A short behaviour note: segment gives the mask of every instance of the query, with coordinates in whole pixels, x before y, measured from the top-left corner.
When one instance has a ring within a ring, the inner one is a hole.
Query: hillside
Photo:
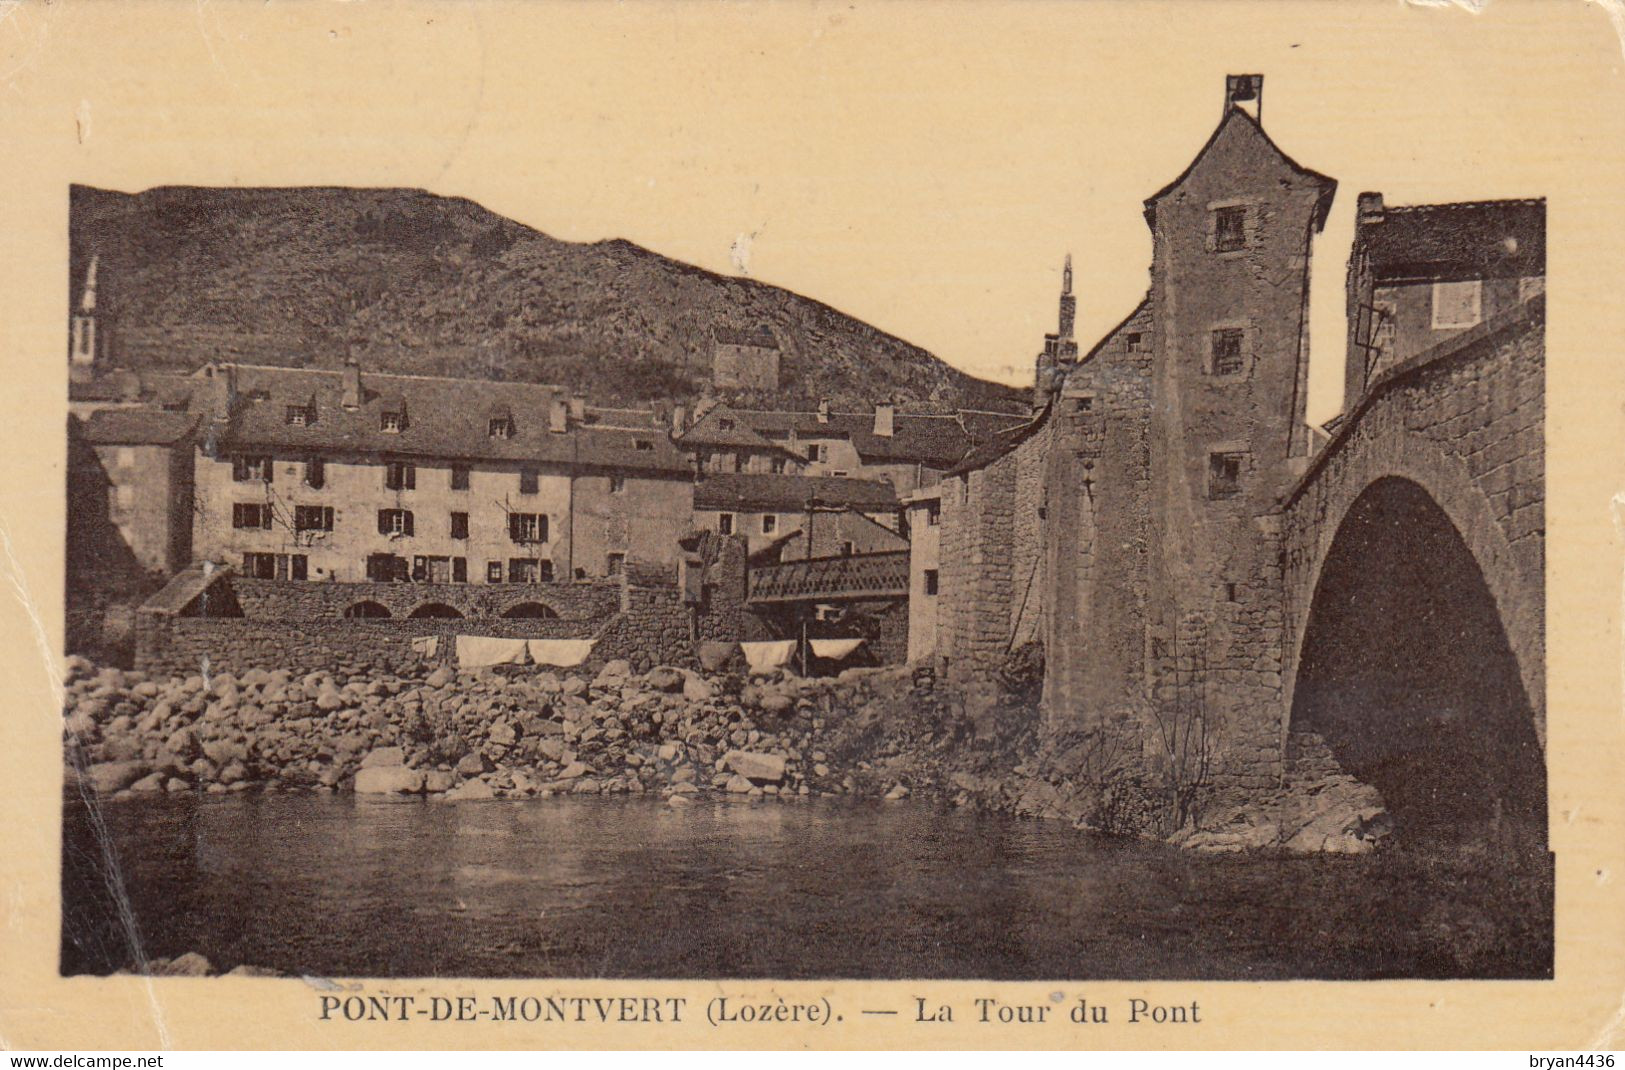
[[[332,365],[353,351],[367,367],[418,373],[568,384],[599,404],[698,397],[708,382],[714,328],[771,329],[782,347],[780,392],[740,400],[772,407],[801,407],[827,396],[839,407],[862,409],[889,393],[914,412],[968,407],[1021,410],[1026,392],[968,377],[921,349],[815,301],[756,281],[717,275],[620,240],[582,244],[558,240],[466,201],[405,189],[230,189],[163,187],[131,195],[75,185],[71,192],[71,292],[76,293],[91,251],[99,254],[100,305],[116,316],[115,361],[135,368],[192,369],[210,358],[290,365]]]

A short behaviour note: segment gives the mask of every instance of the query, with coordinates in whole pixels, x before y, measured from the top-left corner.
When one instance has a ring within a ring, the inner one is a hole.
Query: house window
[[[451,574],[451,559],[446,556],[420,556],[413,558],[412,577],[415,582],[445,583],[449,581]]]
[[[928,526],[936,526],[940,525],[941,514],[940,501],[929,502],[926,508],[926,517]]]
[[[1226,582],[1223,584],[1224,596],[1224,601],[1234,603],[1238,601],[1238,585],[1234,582]]]
[[[519,491],[523,494],[537,494],[539,487],[539,477],[537,471],[533,469],[525,469],[520,472]]]
[[[541,577],[540,562],[535,558],[511,558],[508,563],[508,582],[513,583],[534,583],[539,581]]]
[[[610,577],[616,577],[621,575],[624,568],[625,554],[621,552],[612,552],[606,555],[606,575]]]
[[[625,477],[621,476],[610,476],[608,480],[608,488],[610,493],[615,494],[619,494],[624,492],[626,487]]]
[[[489,561],[487,568],[487,583],[498,584],[503,582],[503,564],[499,561]]]
[[[404,429],[406,421],[404,412],[398,411],[383,411],[380,417],[380,431],[387,433],[399,433]]]
[[[271,395],[269,390],[264,388],[256,388],[246,392],[246,399],[252,402],[265,401],[270,399]]]
[[[1080,413],[1085,413],[1093,410],[1093,402],[1094,400],[1092,396],[1082,396],[1074,399],[1074,411]]]
[[[415,465],[407,462],[389,462],[385,469],[385,488],[392,490],[415,489]]]
[[[771,458],[770,467],[770,471],[774,474],[784,474],[787,470],[787,459],[783,457],[775,457]]]
[[[727,455],[726,467],[726,471],[733,473],[738,473],[744,470],[739,453],[735,452]]]
[[[306,555],[300,554],[280,555],[286,557],[289,563],[289,579],[296,581],[308,581],[308,559]]]
[[[276,575],[276,554],[251,552],[243,554],[243,573],[246,577],[256,579],[274,579]]]
[[[1211,331],[1211,346],[1210,373],[1217,376],[1227,376],[1239,374],[1244,370],[1243,347],[1244,331],[1240,328],[1222,328]]]
[[[306,405],[288,405],[285,410],[285,423],[294,426],[306,426],[314,422],[311,407]]]
[[[450,470],[450,490],[468,490],[470,485],[470,468],[466,465],[453,465]]]
[[[855,546],[853,542],[849,540],[841,542],[841,556],[852,556],[855,551]]]
[[[269,504],[255,503],[238,503],[233,505],[233,529],[263,529],[268,530],[272,527],[273,511]]]
[[[734,514],[730,513],[721,513],[718,517],[718,533],[724,535],[732,535],[734,528]]]
[[[654,447],[653,442],[647,439],[635,439],[635,450],[645,452],[653,451]]]
[[[235,456],[233,460],[233,479],[238,482],[257,481],[270,483],[273,479],[271,458],[267,456]]]
[[[518,543],[546,542],[548,538],[548,519],[546,515],[531,513],[509,513],[509,533],[511,541]]]
[[[1238,452],[1216,452],[1209,455],[1208,476],[1208,495],[1210,499],[1223,499],[1236,496],[1240,489],[1240,481],[1246,454]]]
[[[809,462],[816,463],[822,462],[825,458],[825,452],[823,444],[817,443],[812,443],[807,446],[807,458]]]
[[[450,517],[450,537],[454,539],[465,540],[469,538],[469,514],[465,512],[451,512]]]
[[[926,569],[924,572],[924,593],[929,596],[933,596],[938,594],[939,584],[939,571],[936,569]]]
[[[1246,220],[1246,206],[1229,206],[1216,209],[1214,213],[1214,249],[1221,252],[1239,250],[1245,248],[1246,242],[1245,224]]]
[[[304,481],[306,485],[314,489],[321,489],[325,483],[325,463],[321,457],[311,457],[306,460],[305,467]]]
[[[763,535],[772,534],[776,530],[777,524],[777,518],[776,514],[764,514],[761,519],[761,530]]]
[[[509,439],[512,434],[512,423],[507,417],[494,417],[489,420],[488,431],[488,437],[495,439]]]
[[[831,475],[837,478],[845,478],[849,473],[845,470],[832,470]]]
[[[367,557],[366,573],[369,580],[375,582],[396,582],[406,580],[410,575],[408,561],[403,557],[386,553],[373,553]],[[346,616],[370,616],[375,614],[366,611],[355,613],[347,611]]]
[[[1144,343],[1143,332],[1128,332],[1124,337],[1127,350],[1132,353],[1143,351]]]
[[[723,417],[719,417],[718,424],[720,430],[729,431],[735,428],[735,421],[731,418]]]
[[[468,582],[467,558],[463,557],[453,557],[451,562],[452,566],[452,582],[459,583],[464,583]]]
[[[334,508],[326,506],[295,506],[295,531],[318,531],[329,532],[333,531],[334,515]]]
[[[968,504],[970,493],[970,485],[969,474],[960,477],[960,482],[961,498],[962,504]]]
[[[412,537],[414,531],[413,513],[409,510],[399,509],[383,509],[378,511],[378,529],[380,535]]]
[[[1432,328],[1439,329],[1464,328],[1478,324],[1481,319],[1481,309],[1482,283],[1478,279],[1460,282],[1442,282],[1434,284],[1432,290]]]

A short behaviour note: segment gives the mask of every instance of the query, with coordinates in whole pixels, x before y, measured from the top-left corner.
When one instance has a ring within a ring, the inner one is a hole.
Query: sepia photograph
[[[1605,1003],[1615,961],[1625,738],[1619,713],[1620,425],[1609,293],[1625,124],[1574,103],[1619,90],[1625,31],[1589,5],[1090,2],[1071,4],[165,4],[97,8],[25,3],[0,13],[13,99],[0,116],[38,155],[6,271],[38,288],[8,329],[31,339],[5,421],[19,469],[0,490],[0,554],[15,602],[6,845],[28,882],[4,894],[41,1008],[80,995],[167,1032],[248,983],[276,1008],[230,1043],[373,1046],[346,1029],[390,1021],[388,1000],[456,996],[514,1034],[461,1033],[462,1047],[516,1044],[521,1024],[562,1029],[592,999],[625,998],[653,1047],[784,1004],[797,1029],[722,1044],[907,1047],[953,1043],[1088,1046],[1093,1022],[1114,1046],[1217,1046],[1264,1033],[1257,1007],[1290,997],[1284,1020],[1416,1018],[1379,1045],[1508,1043],[1515,1027],[1601,1028],[1592,1001],[1544,1019],[1533,1007],[1583,989]]]

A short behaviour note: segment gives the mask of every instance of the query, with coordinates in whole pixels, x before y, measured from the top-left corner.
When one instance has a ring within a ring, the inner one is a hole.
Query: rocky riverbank
[[[73,658],[68,663],[64,712],[69,785],[106,800],[194,792],[345,791],[386,800],[422,797],[454,803],[578,794],[653,794],[680,808],[709,797],[788,801],[815,795],[857,795],[896,800],[909,797],[1060,821],[1097,832],[1155,836],[1208,852],[1259,848],[1363,853],[1386,831],[1379,797],[1346,777],[1320,776],[1260,800],[1214,801],[1206,821],[1170,828],[1167,786],[1127,757],[1103,764],[1098,736],[1047,737],[1031,702],[1009,693],[971,697],[906,669],[857,670],[832,679],[803,679],[787,674],[753,678],[664,667],[635,675],[625,661],[610,662],[593,676],[509,668],[459,673],[444,667],[414,674],[266,671],[158,680]]]

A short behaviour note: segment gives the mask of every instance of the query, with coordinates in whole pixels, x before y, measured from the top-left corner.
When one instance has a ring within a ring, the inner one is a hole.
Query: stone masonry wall
[[[540,603],[562,619],[600,619],[619,610],[622,589],[619,581],[531,584],[404,583],[341,583],[256,580],[235,576],[230,580],[245,618],[269,620],[343,619],[345,610],[361,602],[374,602],[385,606],[393,617],[408,617],[415,609],[427,605],[448,605],[468,618],[499,617],[519,605]]]

